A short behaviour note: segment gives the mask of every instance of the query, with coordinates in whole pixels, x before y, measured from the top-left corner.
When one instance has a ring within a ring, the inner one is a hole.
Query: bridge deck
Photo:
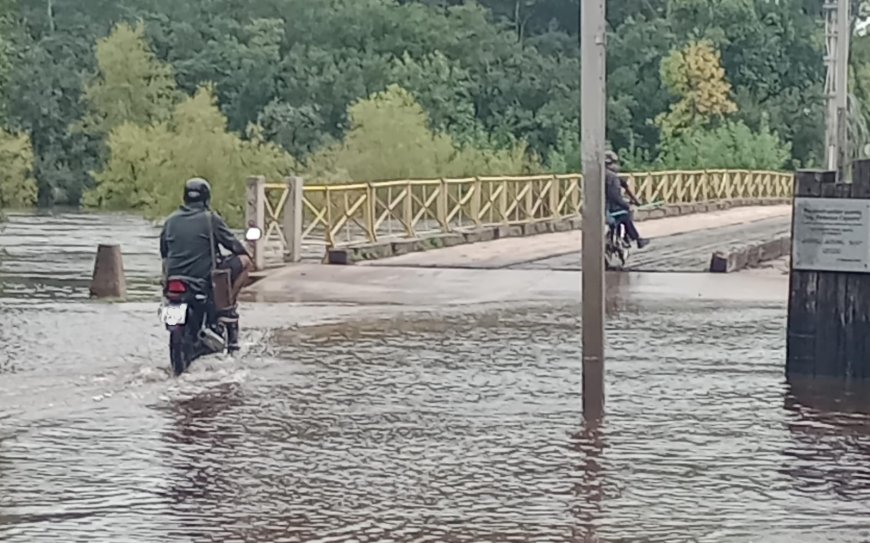
[[[737,208],[711,213],[644,221],[637,224],[641,234],[654,240],[649,247],[641,251],[636,250],[630,255],[629,268],[635,271],[664,272],[701,272],[707,270],[712,252],[771,240],[789,233],[791,207],[785,205]],[[361,263],[362,266],[389,267],[499,269],[529,269],[580,270],[581,232],[574,231],[519,238],[510,238],[419,253],[413,253],[387,259]]]
[[[635,250],[630,256],[627,269],[631,271],[656,272],[705,272],[709,270],[711,254],[718,250],[725,250],[743,245],[761,243],[789,234],[791,221],[787,218],[779,217],[746,223],[688,232],[655,238],[650,246],[640,251]],[[521,269],[581,270],[581,255],[579,250],[571,253],[518,264],[510,267]]]

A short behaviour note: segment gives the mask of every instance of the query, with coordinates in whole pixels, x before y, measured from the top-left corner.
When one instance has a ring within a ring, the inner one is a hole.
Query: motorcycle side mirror
[[[262,236],[262,232],[259,228],[255,227],[251,227],[246,230],[245,236],[246,241],[256,241],[260,240]]]

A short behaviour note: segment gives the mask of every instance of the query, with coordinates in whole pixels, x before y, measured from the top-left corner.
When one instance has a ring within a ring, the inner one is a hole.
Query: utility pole
[[[605,0],[581,0],[580,5],[581,71],[581,136],[583,175],[582,244],[582,319],[583,409],[585,421],[598,420],[604,413],[604,354],[605,348],[604,325],[604,167],[606,112],[606,43]]]
[[[53,0],[47,0],[47,13],[49,25],[49,33],[52,34],[55,32],[54,9],[53,4]]]
[[[825,141],[827,169],[839,171],[838,179],[845,179],[850,154],[849,150],[847,117],[848,111],[848,65],[851,25],[849,0],[826,0],[823,6],[825,17],[826,54],[825,61],[827,70],[825,92],[827,104],[826,113],[826,134]]]

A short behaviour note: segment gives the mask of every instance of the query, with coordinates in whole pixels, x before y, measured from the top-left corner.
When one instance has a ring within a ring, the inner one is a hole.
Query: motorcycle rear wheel
[[[171,368],[174,376],[178,377],[185,372],[190,362],[190,347],[187,343],[187,335],[184,327],[176,327],[170,331],[169,347]]]
[[[617,254],[608,247],[605,247],[605,270],[609,271],[616,270],[618,265],[619,260]]]

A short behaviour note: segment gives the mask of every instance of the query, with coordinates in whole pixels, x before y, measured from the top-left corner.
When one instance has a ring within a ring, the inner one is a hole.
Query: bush
[[[12,134],[0,128],[0,209],[30,207],[36,204],[37,194],[36,182],[33,176],[33,153],[30,138],[25,134]]]
[[[349,109],[350,128],[343,140],[312,155],[307,163],[307,178],[315,182],[336,182],[445,177],[454,177],[472,175],[520,174],[537,168],[537,162],[529,157],[523,141],[505,149],[497,149],[485,140],[460,146],[448,135],[431,131],[429,118],[414,96],[400,86],[392,85],[387,90],[353,104]]]
[[[713,128],[691,128],[663,141],[660,155],[654,165],[663,169],[733,169],[778,170],[784,168],[789,160],[791,151],[790,144],[781,142],[780,138],[764,124],[759,132],[754,132],[742,122],[728,122]]]
[[[208,178],[213,190],[213,207],[233,225],[242,225],[244,218],[245,178],[254,173],[274,179],[283,177],[294,171],[295,162],[292,157],[276,145],[262,141],[254,132],[252,140],[246,140],[227,130],[227,118],[218,110],[211,88],[201,88],[196,95],[179,103],[168,122],[142,126],[127,122],[111,130],[108,140],[110,158],[102,171],[94,174],[97,185],[86,197],[86,204],[104,208],[141,210],[146,216],[154,218],[168,214],[180,204],[182,183],[192,176]]]
[[[579,131],[579,127],[575,125],[563,127],[559,132],[558,144],[549,154],[547,158],[547,167],[551,172],[560,174],[571,173],[577,173],[582,170],[581,155],[581,147]]]

